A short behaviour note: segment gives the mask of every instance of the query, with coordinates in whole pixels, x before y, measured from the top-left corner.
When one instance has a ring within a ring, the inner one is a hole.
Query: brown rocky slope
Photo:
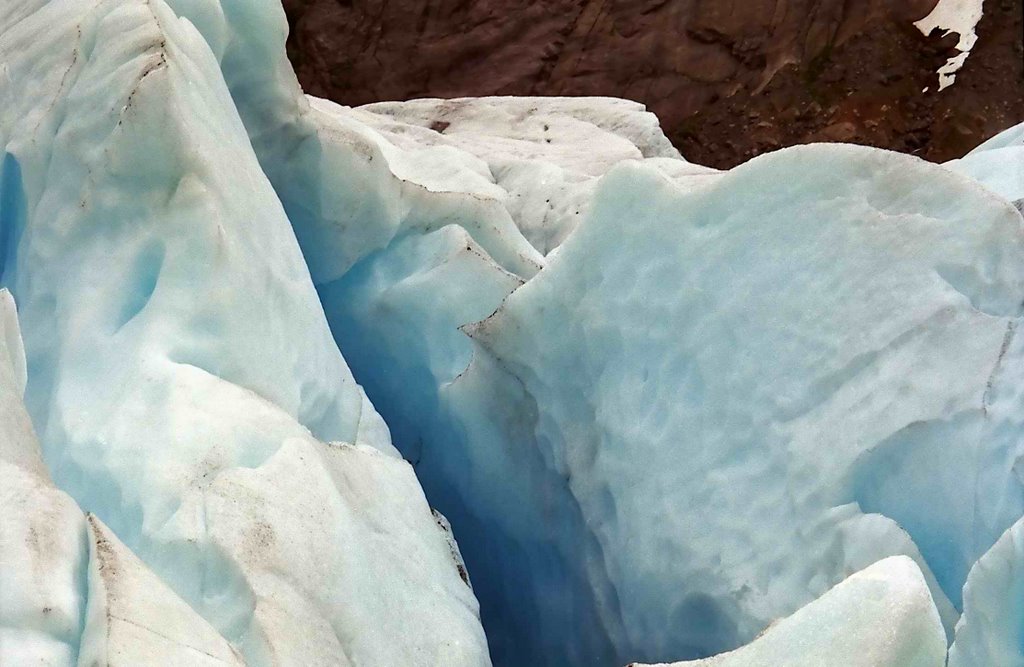
[[[609,95],[640,100],[660,117],[667,134],[689,160],[717,167],[730,167],[768,149],[815,140],[850,141],[896,149],[938,161],[954,158],[1000,130],[1024,120],[1024,53],[1022,49],[1022,0],[986,0],[978,42],[954,86],[938,93],[935,70],[955,51],[956,35],[924,37],[911,23],[930,12],[936,0],[454,0],[284,0],[290,23],[289,55],[306,92],[350,105],[427,96],[446,97],[496,95]]]

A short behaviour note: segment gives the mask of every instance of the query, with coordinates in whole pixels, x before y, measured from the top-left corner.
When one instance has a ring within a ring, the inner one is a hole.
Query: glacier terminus
[[[724,172],[687,162],[642,105],[618,98],[494,97],[383,102],[352,108],[303,94],[286,56],[287,21],[276,0],[6,0],[0,20],[0,665],[113,666],[201,665],[398,667],[699,665],[725,667],[981,667],[1024,665],[1024,127],[1011,128],[944,166],[879,148],[818,143],[781,149]]]

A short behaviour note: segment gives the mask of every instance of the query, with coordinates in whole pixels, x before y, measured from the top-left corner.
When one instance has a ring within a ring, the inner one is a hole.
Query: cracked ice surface
[[[2,377],[0,657],[56,664],[477,665],[606,665],[715,657],[711,663],[943,664],[947,639],[957,667],[1015,654],[1022,480],[1024,244],[1020,217],[1021,128],[1011,129],[946,167],[875,149],[824,144],[783,150],[722,173],[683,161],[641,105],[607,98],[495,98],[384,103],[353,109],[303,96],[284,54],[286,21],[276,2],[17,0],[0,10],[0,235],[4,296]]]

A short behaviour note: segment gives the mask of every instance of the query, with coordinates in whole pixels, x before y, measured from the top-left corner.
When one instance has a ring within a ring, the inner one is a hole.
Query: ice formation
[[[21,395],[25,386],[25,360],[13,299],[6,290],[0,291],[0,318],[3,327],[0,360],[0,393],[4,397],[0,427],[4,437],[0,467],[4,480],[0,545],[0,592],[0,664],[71,664],[76,656],[80,664],[170,664],[223,665],[242,664],[231,645],[158,579],[93,515],[85,516],[70,497],[55,487],[49,477]]]
[[[0,664],[27,664],[58,665],[75,664],[85,602],[83,594],[87,575],[88,550],[84,516],[73,500],[54,486],[46,470],[22,397],[25,385],[25,362],[13,301],[5,289],[0,294],[0,393],[0,533]]]
[[[974,667],[984,665],[1024,665],[1024,629],[1021,624],[1024,613],[1024,520],[1020,519],[1005,532],[991,549],[974,564],[967,578],[964,588],[963,614],[956,628],[955,640],[949,651],[949,667]]]
[[[101,521],[250,664],[486,664],[486,645],[473,596],[408,464],[396,455],[385,426],[353,380],[332,338],[287,219],[252,150],[214,57],[196,30],[160,1],[71,1],[6,5],[0,44],[4,74],[0,81],[0,142],[5,146],[3,196],[4,281],[18,303],[27,359],[26,402],[55,483]],[[93,588],[73,591],[80,606],[93,603]],[[92,647],[92,637],[68,633],[74,646]]]
[[[945,663],[946,637],[926,585],[917,566],[907,557],[893,557],[881,561],[853,575],[795,613],[773,625],[751,643],[734,651],[703,660],[676,663],[660,667],[811,667],[840,664],[846,667],[876,667],[880,665],[899,665],[903,667],[934,667]]]
[[[988,188],[1021,208],[1024,200],[1024,124],[1009,129],[988,140],[961,159],[950,162],[949,166],[957,171],[981,182]]]
[[[724,173],[685,162],[640,104],[605,98],[493,98],[382,103],[354,109],[303,96],[285,56],[286,21],[277,3],[206,0],[17,0],[0,8],[0,255],[4,292],[0,300],[0,662],[15,664],[484,665],[617,665],[712,658],[702,664],[944,665],[962,667],[1020,660],[1020,521],[1024,511],[1024,337],[1019,335],[1024,299],[1024,126],[1012,128],[949,166],[856,146],[814,145],[781,150]]]

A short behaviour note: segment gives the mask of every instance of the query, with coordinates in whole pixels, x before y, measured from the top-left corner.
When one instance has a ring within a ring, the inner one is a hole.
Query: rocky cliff
[[[815,140],[847,141],[897,149],[939,161],[954,158],[998,131],[1024,119],[1024,72],[1021,47],[1022,4],[1017,0],[987,0],[978,43],[954,87],[937,93],[935,71],[955,50],[956,36],[922,35],[912,24],[932,10],[936,0],[545,0],[483,0],[285,0],[291,28],[288,51],[306,92],[350,105],[427,96],[534,95],[608,95],[637,99],[658,115],[668,135],[689,160],[726,168],[767,150]]]

